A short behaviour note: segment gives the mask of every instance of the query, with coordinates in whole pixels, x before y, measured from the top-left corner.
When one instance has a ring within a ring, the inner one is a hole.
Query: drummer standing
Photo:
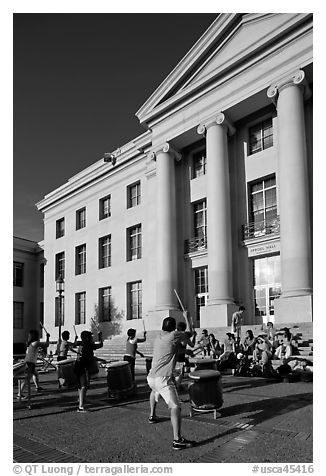
[[[73,343],[69,341],[70,335],[69,331],[65,331],[61,333],[62,340],[59,346],[57,361],[60,361],[65,360],[68,358],[68,354],[69,350],[72,350],[72,348],[77,346],[76,342],[77,342],[78,338],[76,334],[75,339],[74,343]]]
[[[49,346],[49,342],[50,334],[46,334],[46,342],[40,342],[39,337],[39,331],[34,329],[29,331],[27,344],[26,355],[24,360],[26,364],[27,369],[27,373],[26,380],[23,381],[22,385],[18,388],[18,392],[17,399],[23,399],[27,398],[23,396],[23,391],[25,384],[31,375],[37,392],[41,391],[42,387],[39,386],[39,377],[38,373],[36,369],[36,365],[38,356],[38,351],[39,347],[46,348]]]
[[[62,339],[61,343],[58,342],[58,351],[57,362],[62,361],[67,359],[68,357],[68,352],[74,348],[72,347],[77,347],[77,342],[78,338],[76,334],[75,339],[74,343],[73,343],[69,341],[70,335],[69,331],[63,331],[61,335]],[[58,376],[59,388],[60,388],[65,384],[65,380],[63,376],[62,369],[61,367],[58,367]]]
[[[187,440],[181,436],[181,405],[174,382],[173,376],[178,348],[181,343],[186,343],[190,342],[189,334],[182,332],[176,330],[176,320],[172,317],[168,317],[163,320],[162,326],[162,330],[155,340],[153,356],[152,367],[147,378],[148,383],[151,389],[150,402],[150,412],[149,423],[156,423],[159,421],[156,415],[156,406],[160,395],[164,399],[171,411],[171,422],[173,430],[173,449],[178,450],[184,449],[193,446],[193,442]],[[183,314],[187,324],[187,329],[193,336],[193,331],[186,310]]]
[[[145,330],[143,334],[144,336],[145,337],[141,338],[136,337],[136,330],[131,328],[127,330],[127,334],[128,338],[126,344],[126,352],[124,356],[124,361],[125,361],[129,362],[131,369],[132,379],[134,382],[135,378],[135,367],[136,353],[140,355],[141,357],[145,357],[142,353],[137,350],[137,343],[145,342],[146,340],[146,332]]]
[[[86,396],[86,392],[89,385],[89,369],[91,365],[94,358],[94,350],[103,347],[102,333],[100,331],[98,334],[98,342],[94,342],[93,339],[92,333],[88,331],[82,331],[81,334],[81,342],[78,342],[79,346],[78,355],[77,359],[75,363],[74,371],[77,377],[78,381],[78,386],[79,406],[76,412],[84,412],[88,411],[84,409],[84,400]]]

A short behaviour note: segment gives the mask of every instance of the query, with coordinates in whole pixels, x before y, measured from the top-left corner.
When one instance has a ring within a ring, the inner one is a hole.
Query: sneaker
[[[45,389],[44,388],[39,386],[39,387],[36,388],[36,392],[41,392]]]
[[[88,410],[87,410],[83,407],[78,407],[77,412],[82,413],[88,412]]]
[[[19,401],[26,401],[27,400],[27,396],[21,396],[17,395],[16,399]]]
[[[157,416],[151,416],[148,418],[148,422],[151,424],[159,423],[158,422],[159,420]]]
[[[176,450],[180,450],[192,447],[193,445],[194,447],[194,442],[187,440],[184,438],[182,437],[178,439],[180,440],[173,440],[173,449]]]

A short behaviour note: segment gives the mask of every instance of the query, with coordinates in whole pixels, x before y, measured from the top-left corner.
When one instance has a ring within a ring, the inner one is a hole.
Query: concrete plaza
[[[158,406],[159,423],[151,425],[147,422],[149,411],[149,389],[146,383],[146,375],[141,373],[136,376],[138,390],[136,395],[117,402],[108,400],[105,369],[101,369],[98,377],[92,381],[87,397],[87,413],[77,413],[77,391],[73,389],[58,390],[56,371],[41,374],[40,379],[44,391],[37,395],[32,385],[32,408],[28,409],[25,402],[18,402],[14,396],[13,422],[14,461],[20,463],[72,463],[76,462],[91,463],[246,463],[309,463],[313,462],[312,445],[312,410],[313,392],[312,383],[301,382],[285,383],[259,378],[224,375],[222,379],[224,392],[224,404],[219,417],[215,420],[212,413],[198,414],[190,419],[189,412],[189,397],[186,389],[180,393],[183,419],[182,430],[184,436],[197,442],[193,448],[180,451],[172,450],[172,431],[169,418],[169,411],[162,399]]]

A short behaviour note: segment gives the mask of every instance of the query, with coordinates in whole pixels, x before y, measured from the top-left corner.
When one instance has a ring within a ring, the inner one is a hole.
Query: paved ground
[[[147,423],[149,409],[148,402],[149,390],[146,384],[146,375],[137,375],[138,390],[136,395],[120,402],[113,402],[107,399],[107,388],[105,372],[101,369],[99,377],[93,381],[88,394],[88,413],[82,414],[77,413],[77,390],[58,390],[55,371],[40,375],[44,392],[36,395],[33,388],[32,409],[26,408],[26,403],[14,401],[13,419],[14,442],[13,459],[17,463],[55,462],[122,463],[178,463],[182,462],[257,463],[269,462],[276,463],[309,463],[313,461],[312,448],[312,382],[280,383],[259,378],[234,377],[230,375],[223,376],[224,404],[218,419],[214,420],[212,413],[200,414],[190,419],[189,412],[189,399],[187,391],[181,392],[184,436],[197,442],[194,448],[176,452],[171,448],[172,434],[169,417],[169,411],[161,400],[157,411],[162,420],[153,426]]]

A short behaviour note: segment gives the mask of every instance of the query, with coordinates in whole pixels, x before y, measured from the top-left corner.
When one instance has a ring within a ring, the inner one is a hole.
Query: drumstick
[[[179,303],[181,307],[183,312],[184,312],[186,311],[178,294],[175,288],[174,290],[175,294]]]
[[[40,325],[43,330],[44,330],[47,335],[48,333],[41,321],[40,320]]]
[[[181,300],[175,288],[174,290],[175,294],[181,307],[183,312],[186,312],[186,310],[183,305]],[[194,330],[194,326],[192,317],[189,313],[191,325]]]
[[[98,325],[94,319],[92,317],[91,319],[98,332],[100,332],[100,329]]]

